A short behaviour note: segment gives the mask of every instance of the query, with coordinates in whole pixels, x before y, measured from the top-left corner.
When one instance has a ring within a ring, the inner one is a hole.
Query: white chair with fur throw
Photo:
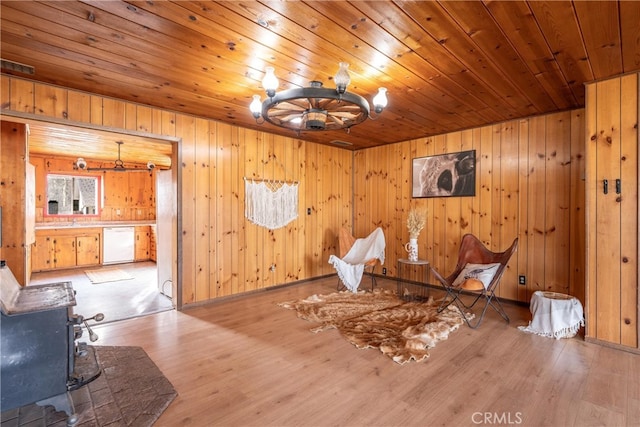
[[[340,231],[338,236],[339,244],[339,256],[333,255],[329,256],[329,263],[333,265],[337,272],[339,278],[338,289],[346,288],[353,292],[357,292],[364,272],[366,268],[371,268],[370,272],[372,283],[372,291],[375,284],[374,270],[377,263],[383,264],[385,256],[385,238],[382,229],[378,227],[368,236],[364,238],[355,238],[347,228],[343,227]]]

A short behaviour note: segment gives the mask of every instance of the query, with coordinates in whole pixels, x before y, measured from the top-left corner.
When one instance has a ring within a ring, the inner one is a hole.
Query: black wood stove
[[[78,420],[70,392],[97,378],[101,372],[92,347],[76,341],[83,335],[82,324],[89,330],[91,342],[98,338],[89,327],[87,320],[101,321],[103,317],[100,313],[89,320],[73,313],[73,308],[76,304],[74,291],[70,282],[20,287],[10,270],[2,261],[0,265],[0,294],[1,308],[0,329],[1,361],[0,365],[1,397],[1,412],[34,403],[42,406],[51,405],[58,411],[65,411],[68,417],[67,425],[73,426]],[[77,364],[83,366],[82,373],[75,369]]]

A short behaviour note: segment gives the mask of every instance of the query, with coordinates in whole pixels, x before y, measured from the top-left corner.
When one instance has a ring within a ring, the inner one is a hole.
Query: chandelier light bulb
[[[339,94],[343,94],[346,90],[346,89],[350,82],[350,77],[348,71],[349,64],[344,62],[339,62],[339,69],[334,78],[334,81],[336,86],[336,90]]]
[[[388,100],[386,95],[387,89],[383,87],[382,87],[378,89],[378,92],[373,99],[374,109],[377,114],[381,113],[382,111],[387,105]]]
[[[258,119],[261,115],[262,107],[262,103],[260,97],[260,95],[253,95],[253,99],[249,107],[251,112],[255,119]]]
[[[271,98],[275,95],[276,90],[279,85],[279,81],[275,75],[273,67],[265,67],[265,75],[262,81],[263,88],[264,88],[268,96]]]

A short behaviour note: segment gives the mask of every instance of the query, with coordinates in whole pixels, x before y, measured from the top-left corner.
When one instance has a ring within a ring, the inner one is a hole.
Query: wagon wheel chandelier
[[[275,75],[273,67],[266,67],[262,84],[267,94],[267,98],[262,102],[259,95],[254,95],[250,105],[250,109],[257,123],[261,124],[265,121],[277,126],[290,129],[298,132],[349,129],[369,118],[374,119],[371,115],[369,103],[364,97],[345,91],[351,80],[347,70],[349,64],[341,62],[340,67],[334,79],[336,85],[335,89],[324,88],[322,82],[312,80],[309,87],[290,89],[276,93],[279,83]],[[381,87],[373,100],[373,106],[376,114],[380,114],[387,105],[386,88]]]

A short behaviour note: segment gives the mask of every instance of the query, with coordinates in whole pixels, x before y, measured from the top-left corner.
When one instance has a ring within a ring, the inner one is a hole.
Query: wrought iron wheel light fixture
[[[350,82],[350,77],[347,71],[349,64],[341,62],[340,67],[334,78],[336,89],[324,88],[321,81],[311,81],[309,87],[295,88],[276,93],[279,83],[275,75],[273,67],[266,67],[262,84],[267,94],[267,98],[262,102],[259,95],[254,95],[250,105],[250,109],[257,123],[261,124],[266,121],[274,125],[298,131],[314,131],[348,129],[368,119],[375,119],[371,116],[369,103],[364,97],[345,91]],[[386,88],[381,87],[373,100],[373,106],[376,114],[380,114],[387,105]],[[262,117],[263,121],[258,121]]]

